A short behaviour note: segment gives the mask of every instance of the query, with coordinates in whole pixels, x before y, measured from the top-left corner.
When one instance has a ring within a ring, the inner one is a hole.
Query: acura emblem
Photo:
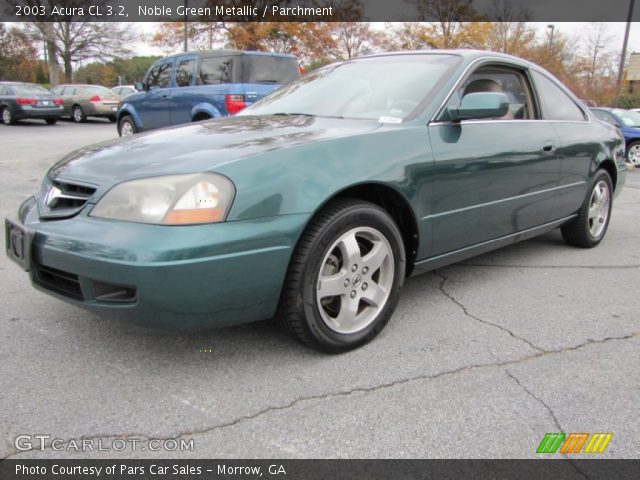
[[[51,186],[47,192],[45,198],[45,203],[50,209],[54,205],[58,198],[62,196],[62,191],[56,187],[55,186]]]

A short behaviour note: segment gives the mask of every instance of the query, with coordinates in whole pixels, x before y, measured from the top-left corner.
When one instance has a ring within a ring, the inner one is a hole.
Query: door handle
[[[546,153],[551,153],[555,151],[555,146],[552,144],[546,144],[542,147],[542,151]]]

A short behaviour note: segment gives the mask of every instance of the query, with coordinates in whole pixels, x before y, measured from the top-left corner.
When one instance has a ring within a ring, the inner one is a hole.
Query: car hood
[[[213,171],[224,164],[280,149],[293,148],[299,145],[329,140],[374,130],[381,125],[376,121],[313,117],[300,115],[273,115],[269,116],[245,116],[229,117],[175,127],[156,130],[151,132],[88,146],[69,154],[50,169],[47,177],[97,186],[101,190],[123,181],[154,176]]]

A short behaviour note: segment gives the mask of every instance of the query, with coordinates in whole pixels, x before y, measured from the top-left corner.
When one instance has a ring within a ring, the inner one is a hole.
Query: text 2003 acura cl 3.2
[[[237,116],[188,125],[83,148],[52,166],[39,193],[19,208],[19,222],[6,224],[9,254],[28,270],[35,287],[99,312],[107,312],[146,325],[188,328],[228,325],[279,315],[302,342],[329,351],[342,351],[368,342],[385,326],[397,304],[404,278],[560,227],[565,239],[574,246],[593,247],[603,239],[609,222],[613,194],[620,191],[624,178],[624,140],[614,128],[595,119],[558,81],[535,65],[512,57],[485,52],[445,51],[378,55],[333,65],[312,73],[274,93]]]

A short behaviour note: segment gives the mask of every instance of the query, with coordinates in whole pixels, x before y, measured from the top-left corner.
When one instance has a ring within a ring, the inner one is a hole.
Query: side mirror
[[[136,91],[144,91],[145,89],[145,87],[143,83],[141,82],[136,82],[134,86]]]
[[[509,99],[504,93],[490,92],[479,92],[465,95],[462,100],[460,107],[448,107],[449,118],[453,121],[459,121],[464,120],[502,117],[507,114],[509,107]]]

